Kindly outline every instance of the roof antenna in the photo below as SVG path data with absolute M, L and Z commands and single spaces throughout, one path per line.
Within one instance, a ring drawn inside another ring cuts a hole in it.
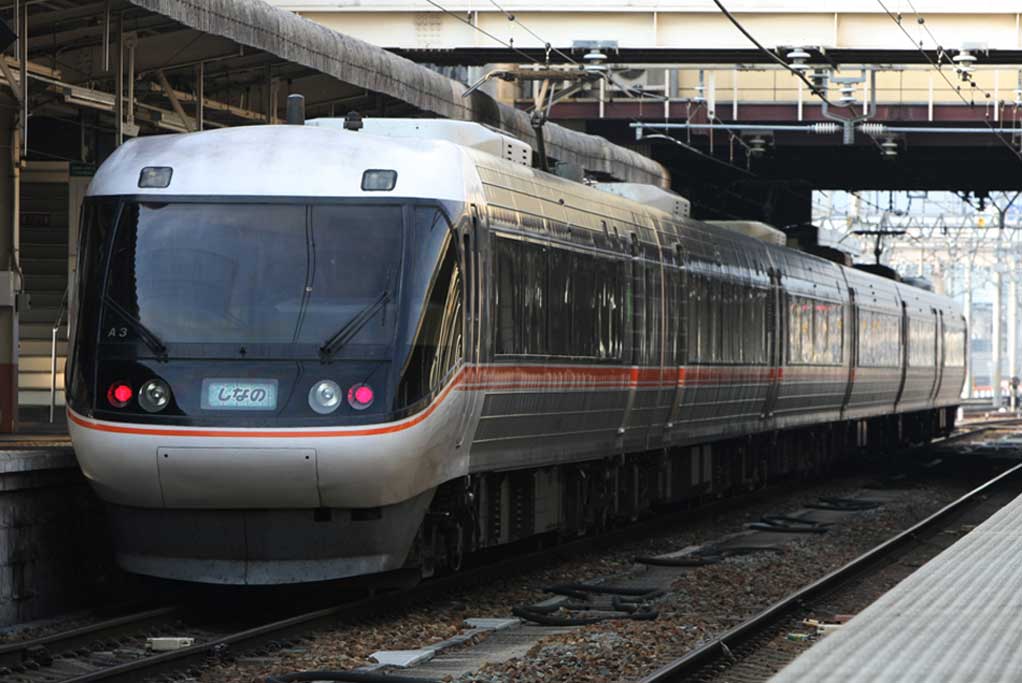
M 287 106 L 286 121 L 288 125 L 305 125 L 305 99 L 303 95 L 299 94 L 290 94 L 287 98 Z

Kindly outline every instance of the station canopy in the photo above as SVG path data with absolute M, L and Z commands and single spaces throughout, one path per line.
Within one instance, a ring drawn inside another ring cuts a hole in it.
M 107 3 L 70 0 L 22 1 L 7 6 L 4 16 L 16 33 L 29 36 L 19 53 L 27 47 L 29 137 L 34 117 L 75 121 L 82 110 L 96 111 L 93 126 L 118 131 L 118 138 L 160 130 L 187 131 L 201 128 L 282 121 L 287 94 L 304 94 L 309 116 L 341 115 L 353 109 L 367 116 L 435 116 L 485 123 L 536 145 L 528 114 L 477 91 L 465 98 L 466 86 L 432 69 L 257 0 L 111 0 Z M 544 128 L 548 157 L 583 168 L 596 177 L 668 186 L 670 177 L 661 165 L 632 150 L 552 123 Z M 0 82 L 20 81 L 20 60 L 8 56 Z

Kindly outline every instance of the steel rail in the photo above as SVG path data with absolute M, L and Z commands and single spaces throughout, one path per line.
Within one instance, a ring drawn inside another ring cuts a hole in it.
M 912 542 L 922 532 L 936 526 L 945 518 L 981 496 L 995 486 L 1022 473 L 1022 463 L 1009 469 L 975 489 L 967 493 L 911 527 L 847 563 L 843 566 L 772 605 L 751 618 L 732 628 L 714 640 L 694 650 L 641 679 L 638 683 L 671 683 L 684 680 L 715 661 L 729 656 L 734 650 L 750 640 L 763 629 L 775 623 L 790 613 L 802 608 L 807 602 L 820 595 L 830 591 L 855 578 L 872 566 L 902 547 Z
M 158 608 L 130 614 L 28 640 L 18 641 L 0 645 L 0 667 L 12 667 L 34 659 L 33 653 L 44 651 L 48 654 L 56 654 L 84 646 L 134 630 L 170 620 L 182 614 L 182 608 L 174 606 Z
M 196 667 L 222 655 L 255 649 L 264 644 L 283 640 L 333 623 L 366 619 L 413 602 L 421 602 L 456 589 L 485 584 L 548 563 L 632 541 L 668 530 L 679 522 L 690 523 L 714 516 L 740 503 L 751 503 L 791 492 L 801 487 L 796 484 L 768 487 L 743 495 L 659 513 L 650 518 L 602 533 L 486 564 L 458 573 L 427 581 L 414 586 L 355 600 L 350 600 L 321 609 L 264 624 L 177 650 L 157 654 L 64 679 L 61 683 L 91 683 L 95 681 L 115 681 L 136 682 L 149 676 Z M 138 613 L 31 640 L 0 646 L 0 666 L 11 666 L 33 660 L 39 652 L 52 656 L 116 635 L 186 614 L 185 605 Z M 994 425 L 974 425 L 965 430 L 914 448 L 898 449 L 903 453 L 959 440 L 993 429 Z M 947 512 L 954 503 L 936 514 Z

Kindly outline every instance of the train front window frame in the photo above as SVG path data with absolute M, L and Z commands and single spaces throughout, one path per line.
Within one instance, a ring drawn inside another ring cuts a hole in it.
M 393 346 L 398 320 L 393 311 L 399 298 L 407 229 L 404 205 L 396 203 L 356 202 L 321 202 L 304 199 L 239 201 L 228 198 L 167 198 L 123 197 L 103 277 L 103 292 L 165 340 L 173 355 L 193 357 L 222 354 L 227 350 L 294 348 L 291 353 L 310 357 L 337 328 L 383 291 L 389 291 L 389 303 L 358 331 L 342 354 L 376 356 Z M 134 338 L 114 309 L 106 305 L 98 341 L 102 344 L 134 343 Z M 150 239 L 139 245 L 141 232 Z M 165 300 L 159 306 L 151 305 L 161 297 Z M 216 263 L 229 270 L 217 271 Z

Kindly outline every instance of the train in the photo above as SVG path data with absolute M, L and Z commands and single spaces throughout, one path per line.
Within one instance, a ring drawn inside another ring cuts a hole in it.
M 474 551 L 547 534 L 562 537 L 588 533 L 667 505 L 705 499 L 822 471 L 849 452 L 923 441 L 952 430 L 966 371 L 967 329 L 961 311 L 947 297 L 736 229 L 691 219 L 677 194 L 631 183 L 584 183 L 534 168 L 532 147 L 497 130 L 466 121 L 367 119 L 313 119 L 298 125 L 263 125 L 137 138 L 119 147 L 98 169 L 85 196 L 70 309 L 71 337 L 67 374 L 67 423 L 81 470 L 108 509 L 117 563 L 131 573 L 199 583 L 273 585 L 414 572 L 421 576 L 458 570 Z

